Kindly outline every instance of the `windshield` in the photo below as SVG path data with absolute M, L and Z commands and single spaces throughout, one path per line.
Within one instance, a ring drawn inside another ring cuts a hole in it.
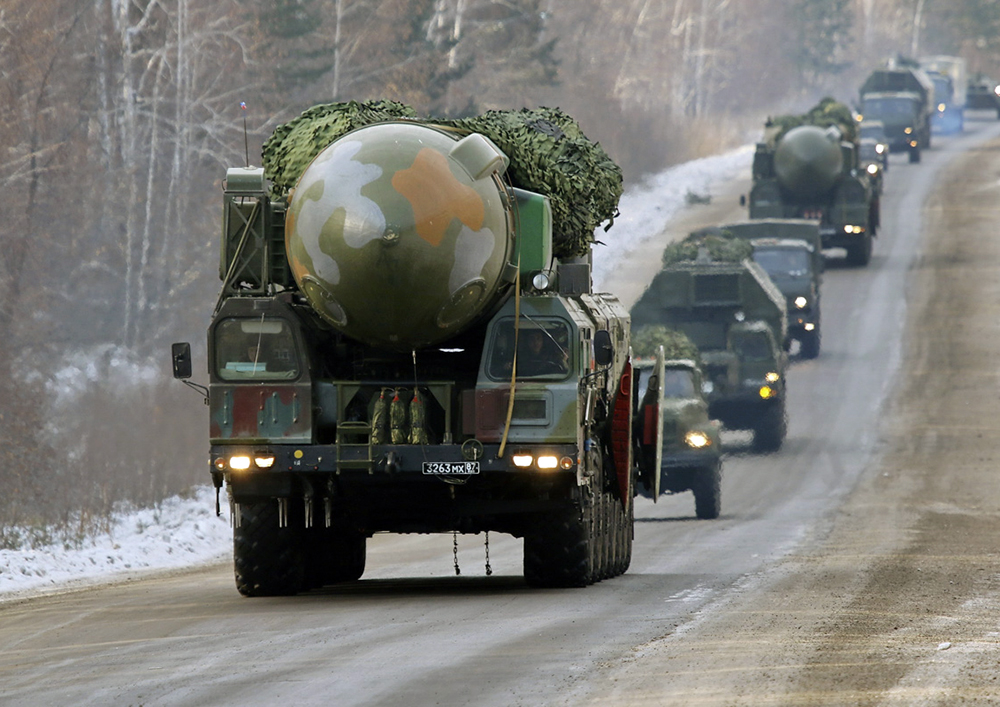
M 754 249 L 753 258 L 771 277 L 785 278 L 790 277 L 803 277 L 809 274 L 809 255 L 803 250 L 788 248 L 776 248 L 772 249 Z
M 772 357 L 770 343 L 766 334 L 762 332 L 743 332 L 742 334 L 733 337 L 733 347 L 737 354 L 744 360 L 770 360 Z
M 517 378 L 552 377 L 565 377 L 570 370 L 570 332 L 568 324 L 563 320 L 530 320 L 522 317 L 517 337 Z M 514 359 L 513 355 L 515 335 L 513 318 L 507 318 L 496 325 L 490 350 L 486 373 L 495 380 L 506 380 L 510 378 Z
M 893 119 L 897 122 L 908 118 L 912 118 L 914 114 L 914 101 L 904 98 L 876 98 L 874 99 L 864 99 L 863 112 L 865 115 L 878 116 L 883 119 Z
M 869 126 L 871 127 L 862 126 L 861 131 L 861 138 L 868 138 L 883 142 L 885 138 L 884 129 L 880 126 Z
M 695 396 L 695 392 L 694 379 L 692 371 L 683 369 L 665 369 L 664 376 L 663 395 L 667 398 L 690 398 Z
M 287 323 L 279 319 L 256 319 L 252 320 L 226 319 L 215 328 L 215 359 L 217 374 L 225 380 L 293 379 L 299 374 L 293 336 Z

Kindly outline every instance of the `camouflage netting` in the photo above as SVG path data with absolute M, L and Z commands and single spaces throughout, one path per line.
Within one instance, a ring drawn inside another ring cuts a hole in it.
M 655 357 L 658 346 L 663 346 L 666 360 L 688 359 L 700 364 L 700 354 L 698 349 L 684 333 L 669 329 L 663 325 L 647 325 L 632 333 L 632 351 L 638 357 Z
M 480 116 L 453 120 L 419 118 L 421 122 L 484 134 L 509 156 L 510 164 L 506 174 L 513 186 L 546 195 L 550 198 L 553 215 L 553 251 L 558 258 L 585 255 L 594 239 L 594 231 L 603 223 L 613 221 L 624 184 L 621 169 L 600 146 L 586 137 L 575 120 L 556 107 L 514 111 L 490 111 Z M 273 183 L 272 196 L 282 197 L 288 192 L 314 157 L 334 140 L 351 130 L 385 120 L 416 119 L 416 113 L 406 105 L 389 101 L 352 102 L 316 105 L 288 123 L 279 126 L 263 145 L 263 164 L 266 176 Z
M 262 146 L 262 158 L 265 175 L 272 183 L 272 197 L 279 198 L 285 196 L 294 185 L 310 163 L 322 150 L 336 139 L 350 131 L 373 123 L 417 117 L 412 108 L 394 101 L 352 102 L 315 105 L 287 123 L 278 126 Z
M 670 265 L 686 261 L 693 261 L 697 259 L 702 248 L 706 249 L 711 260 L 723 262 L 739 262 L 752 257 L 753 248 L 749 241 L 733 236 L 729 231 L 718 229 L 704 229 L 689 235 L 684 240 L 668 245 L 663 252 L 662 261 L 663 265 Z
M 803 125 L 811 125 L 823 128 L 835 126 L 841 130 L 844 140 L 856 142 L 858 138 L 856 122 L 848 106 L 830 97 L 825 97 L 807 113 L 799 115 L 785 115 L 769 119 L 766 127 L 779 127 L 774 139 L 776 143 L 785 133 L 794 128 Z
M 517 111 L 490 111 L 478 117 L 442 122 L 472 132 L 478 132 L 490 138 L 511 159 L 507 174 L 513 186 L 549 195 L 553 214 L 553 249 L 557 258 L 587 254 L 594 237 L 594 232 L 604 221 L 613 222 L 623 187 L 622 170 L 597 143 L 592 142 L 584 135 L 576 121 L 556 107 Z

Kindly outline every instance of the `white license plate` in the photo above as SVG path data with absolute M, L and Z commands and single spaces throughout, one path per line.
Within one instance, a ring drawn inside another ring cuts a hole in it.
M 474 475 L 480 473 L 480 463 L 477 461 L 465 461 L 463 462 L 423 462 L 422 467 L 423 474 L 428 475 Z

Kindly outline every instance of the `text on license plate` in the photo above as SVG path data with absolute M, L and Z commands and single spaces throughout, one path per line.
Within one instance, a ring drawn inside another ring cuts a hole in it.
M 422 467 L 423 474 L 434 475 L 474 475 L 480 473 L 480 463 L 477 461 L 464 461 L 462 462 L 423 462 Z

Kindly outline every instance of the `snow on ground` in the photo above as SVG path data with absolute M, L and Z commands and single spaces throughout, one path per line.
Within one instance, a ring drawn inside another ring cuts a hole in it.
M 196 489 L 192 498 L 175 497 L 164 501 L 157 509 L 143 509 L 119 514 L 110 533 L 76 543 L 59 543 L 17 550 L 0 550 L 0 601 L 133 576 L 146 572 L 175 569 L 223 561 L 231 556 L 231 532 L 227 504 L 223 498 L 223 516 L 215 517 L 215 489 L 207 486 Z M 667 223 L 688 205 L 688 195 L 709 196 L 718 185 L 747 172 L 752 156 L 752 145 L 731 152 L 678 165 L 625 192 L 620 201 L 621 216 L 616 219 L 614 245 L 594 266 L 594 284 L 599 287 L 605 275 L 633 250 L 661 232 Z
M 232 540 L 227 501 L 222 495 L 222 517 L 215 516 L 215 491 L 210 485 L 196 489 L 192 498 L 174 497 L 166 500 L 156 509 L 141 509 L 118 515 L 110 533 L 72 543 L 59 542 L 39 547 L 16 550 L 0 550 L 0 600 L 47 593 L 72 586 L 134 576 L 147 571 L 183 568 L 224 560 L 231 555 Z
M 613 238 L 602 239 L 603 229 L 598 230 L 595 237 L 608 243 L 609 247 L 601 252 L 600 259 L 594 258 L 593 277 L 595 288 L 600 290 L 606 275 L 617 267 L 620 261 L 639 246 L 662 232 L 666 225 L 688 205 L 688 196 L 707 197 L 717 192 L 718 186 L 739 176 L 749 174 L 754 148 L 752 144 L 730 152 L 676 165 L 632 188 L 627 189 L 619 201 L 620 217 L 615 219 L 613 226 Z

